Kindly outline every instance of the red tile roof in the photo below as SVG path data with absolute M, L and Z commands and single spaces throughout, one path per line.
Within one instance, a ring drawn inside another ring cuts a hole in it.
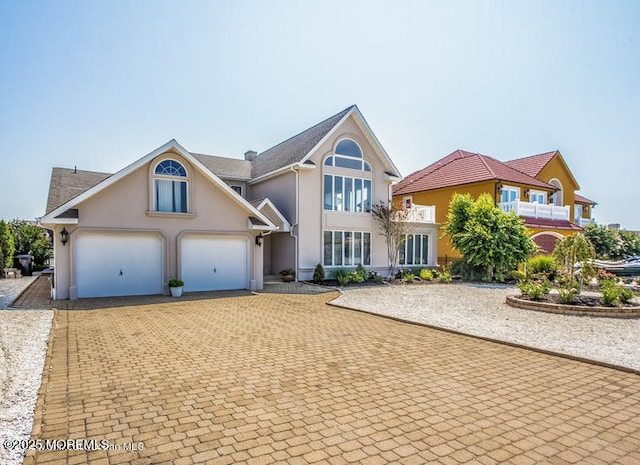
M 575 202 L 593 205 L 596 205 L 596 202 L 595 202 L 580 195 L 576 193 L 575 195 L 574 193 Z
M 540 218 L 522 217 L 525 221 L 525 226 L 530 227 L 549 229 L 556 230 L 565 230 L 582 231 L 582 228 L 569 221 L 565 220 L 556 220 Z
M 394 187 L 394 195 L 398 195 L 459 185 L 492 180 L 519 183 L 549 189 L 554 189 L 554 187 L 489 156 L 457 150 L 425 168 L 409 175 Z
M 557 150 L 540 154 L 512 160 L 504 162 L 509 166 L 525 173 L 533 177 L 537 176 L 542 170 L 559 152 Z

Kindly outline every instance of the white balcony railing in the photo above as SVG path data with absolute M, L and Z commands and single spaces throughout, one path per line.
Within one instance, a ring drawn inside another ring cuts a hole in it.
M 576 224 L 582 228 L 584 228 L 587 224 L 594 223 L 594 221 L 593 219 L 583 218 L 581 217 L 576 219 L 575 224 Z
M 514 211 L 517 215 L 527 217 L 540 218 L 558 220 L 565 220 L 569 221 L 570 217 L 570 206 L 561 206 L 524 202 L 517 200 L 516 201 L 500 203 L 498 205 L 502 210 L 508 213 Z
M 412 204 L 408 211 L 407 221 L 415 223 L 430 223 L 432 224 L 436 222 L 435 216 L 436 212 L 435 206 L 427 206 Z

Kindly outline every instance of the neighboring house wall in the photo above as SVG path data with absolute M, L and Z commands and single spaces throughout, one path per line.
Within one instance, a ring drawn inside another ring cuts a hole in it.
M 536 177 L 538 179 L 544 182 L 550 183 L 554 179 L 560 182 L 562 186 L 563 192 L 562 206 L 570 206 L 570 217 L 572 221 L 574 217 L 575 190 L 579 189 L 579 185 L 575 181 L 572 175 L 568 170 L 568 168 L 558 155 L 556 156 L 544 167 Z
M 411 196 L 413 204 L 422 205 L 432 205 L 436 207 L 436 223 L 441 225 L 447 222 L 447 219 L 451 197 L 456 193 L 465 194 L 470 194 L 474 199 L 484 193 L 490 193 L 495 202 L 495 196 L 497 181 L 490 181 L 488 182 L 476 183 L 418 192 L 398 196 L 394 196 L 394 202 L 401 202 L 404 197 Z M 457 250 L 453 248 L 448 238 L 440 230 L 440 236 L 437 241 L 437 252 L 438 256 L 437 261 L 440 264 L 461 258 L 461 254 Z

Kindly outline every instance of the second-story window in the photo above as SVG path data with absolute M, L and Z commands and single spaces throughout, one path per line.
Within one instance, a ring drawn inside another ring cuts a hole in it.
M 351 139 L 342 139 L 337 145 L 335 149 L 335 155 L 328 157 L 325 161 L 325 166 L 331 166 L 371 172 L 371 165 L 363 159 L 362 151 L 357 143 Z
M 371 179 L 365 179 L 326 174 L 324 176 L 324 210 L 371 213 Z
M 187 173 L 185 169 L 181 164 L 174 160 L 168 159 L 159 162 L 154 171 L 154 210 L 158 212 L 165 212 L 184 213 L 188 212 L 187 203 Z
M 518 187 L 510 186 L 503 186 L 501 190 L 501 203 L 514 202 L 520 198 L 520 190 Z
M 371 209 L 372 195 L 371 165 L 364 160 L 361 148 L 354 140 L 347 138 L 338 141 L 333 153 L 324 160 L 324 182 L 323 186 L 324 196 L 323 202 L 325 210 L 364 213 L 370 213 Z M 354 174 L 349 176 L 351 169 Z

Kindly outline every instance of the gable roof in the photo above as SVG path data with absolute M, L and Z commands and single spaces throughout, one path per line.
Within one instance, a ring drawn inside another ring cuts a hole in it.
M 47 214 L 53 210 L 71 200 L 85 191 L 103 181 L 112 175 L 108 173 L 96 172 L 55 167 L 52 170 L 51 178 L 46 209 Z
M 222 178 L 242 180 L 247 180 L 251 179 L 251 162 L 246 160 L 207 155 L 191 152 L 192 155 L 213 173 Z
M 540 173 L 554 158 L 558 158 L 568 173 L 570 178 L 574 185 L 574 190 L 579 189 L 580 187 L 561 154 L 558 150 L 553 151 L 531 156 L 521 158 L 504 162 L 506 164 L 527 174 L 533 177 L 537 177 Z
M 252 162 L 252 174 L 254 178 L 293 164 L 302 162 L 306 155 L 356 106 L 352 105 L 339 113 L 284 141 L 269 149 L 259 154 Z
M 521 158 L 504 162 L 506 164 L 535 178 L 542 170 L 559 152 L 557 150 L 540 154 Z
M 257 155 L 252 162 L 252 180 L 263 177 L 293 165 L 313 165 L 309 159 L 314 152 L 340 125 L 344 121 L 352 115 L 369 142 L 379 154 L 389 175 L 400 177 L 399 172 L 369 126 L 356 105 L 351 106 L 304 131 Z
M 421 170 L 414 172 L 398 183 L 394 188 L 394 195 L 407 194 L 415 192 L 493 180 L 511 182 L 549 189 L 556 189 L 551 185 L 539 180 L 500 161 L 485 155 L 457 150 Z
M 112 175 L 100 174 L 107 175 L 104 179 L 78 193 L 73 192 L 73 197 L 48 211 L 39 221 L 43 224 L 54 224 L 65 221 L 60 220 L 67 210 L 71 209 L 105 189 L 144 165 L 159 155 L 172 151 L 179 154 L 189 161 L 194 168 L 198 170 L 207 178 L 224 192 L 242 208 L 250 214 L 250 224 L 258 224 L 253 220 L 257 220 L 264 229 L 276 229 L 274 225 L 267 218 L 223 181 L 192 154 L 187 151 L 174 140 L 172 140 Z M 65 192 L 65 187 L 60 185 L 60 182 L 66 180 L 65 176 L 51 176 L 50 192 Z M 92 175 L 86 174 L 87 184 Z M 96 172 L 93 179 L 97 179 Z M 77 191 L 82 190 L 79 186 Z

